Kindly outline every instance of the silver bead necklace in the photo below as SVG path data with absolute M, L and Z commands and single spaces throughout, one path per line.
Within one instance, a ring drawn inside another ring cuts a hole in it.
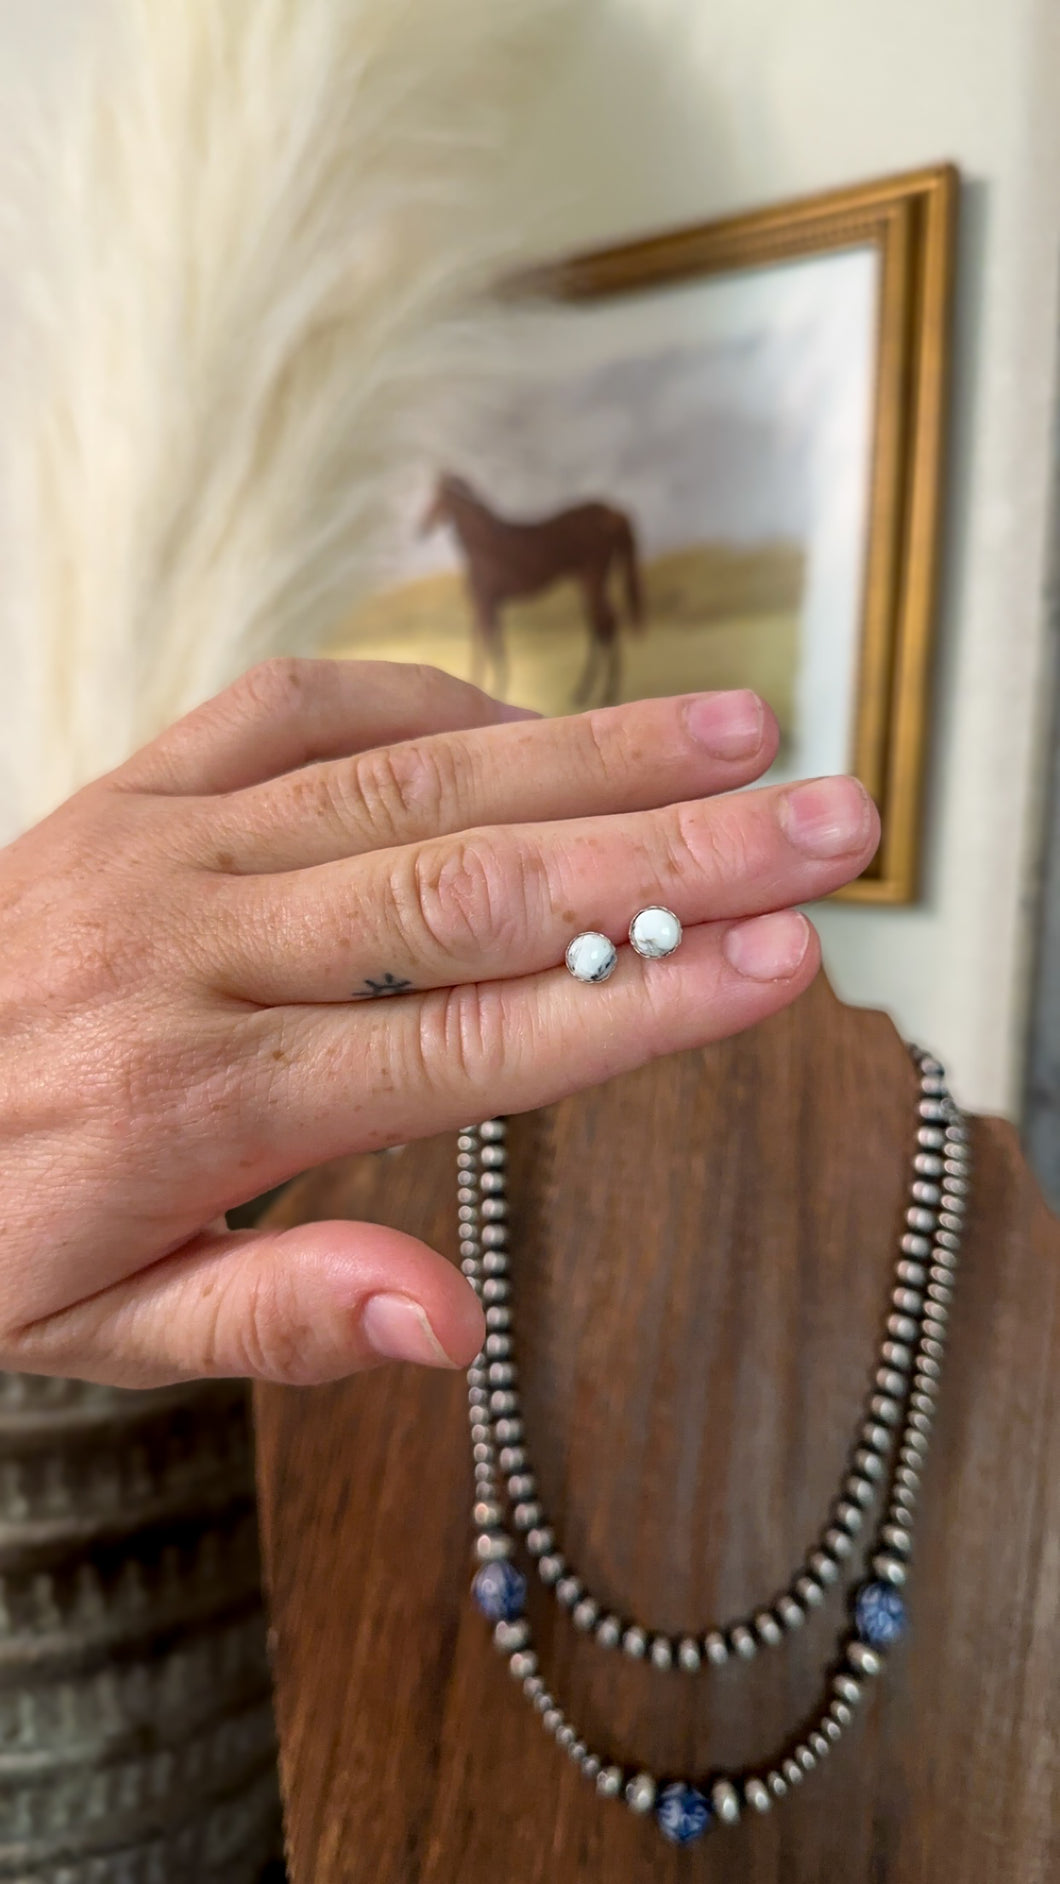
M 948 1094 L 939 1062 L 913 1048 L 920 1087 L 910 1193 L 867 1410 L 858 1432 L 851 1470 L 817 1543 L 780 1595 L 735 1621 L 674 1636 L 609 1610 L 569 1565 L 541 1502 L 526 1443 L 516 1363 L 512 1309 L 504 1120 L 491 1119 L 458 1137 L 457 1170 L 461 1267 L 484 1305 L 488 1336 L 467 1375 L 474 1482 L 475 1601 L 494 1626 L 494 1640 L 544 1725 L 604 1797 L 621 1797 L 635 1814 L 653 1813 L 663 1835 L 676 1844 L 691 1844 L 713 1825 L 734 1824 L 744 1811 L 767 1812 L 821 1762 L 852 1720 L 863 1691 L 906 1626 L 906 1586 L 922 1468 L 935 1412 L 969 1187 L 969 1126 Z M 882 1504 L 868 1579 L 849 1592 L 853 1616 L 816 1725 L 769 1766 L 749 1773 L 715 1775 L 702 1782 L 626 1770 L 587 1746 L 543 1682 L 525 1611 L 527 1577 L 516 1563 L 518 1538 L 539 1577 L 579 1628 L 603 1647 L 687 1675 L 784 1644 L 842 1583 L 843 1567 L 871 1513 Z

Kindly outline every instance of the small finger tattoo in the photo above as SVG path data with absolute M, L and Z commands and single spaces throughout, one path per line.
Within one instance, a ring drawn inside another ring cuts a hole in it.
M 403 979 L 387 972 L 381 979 L 367 979 L 362 987 L 354 991 L 354 999 L 377 999 L 412 991 L 413 983 L 409 980 Z

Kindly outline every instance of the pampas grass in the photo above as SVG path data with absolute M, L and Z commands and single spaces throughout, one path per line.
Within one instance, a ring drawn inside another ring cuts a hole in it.
M 8 822 L 26 824 L 252 663 L 275 652 L 312 652 L 326 641 L 365 582 L 387 466 L 409 447 L 409 423 L 453 370 L 453 340 L 476 294 L 508 253 L 489 188 L 500 149 L 558 52 L 565 24 L 585 0 L 116 0 L 84 81 L 47 137 L 20 266 L 26 321 L 16 375 L 19 406 L 6 434 L 14 553 L 0 624 L 0 726 L 13 780 Z

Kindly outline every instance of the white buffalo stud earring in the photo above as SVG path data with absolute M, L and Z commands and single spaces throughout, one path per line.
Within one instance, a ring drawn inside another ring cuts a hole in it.
M 660 906 L 650 906 L 641 910 L 634 916 L 629 928 L 629 940 L 634 950 L 643 958 L 649 960 L 660 960 L 672 955 L 681 944 L 683 933 L 681 922 L 670 909 Z
M 617 951 L 610 939 L 601 933 L 589 931 L 576 936 L 568 946 L 565 957 L 567 969 L 574 978 L 585 983 L 601 983 L 607 980 L 613 972 L 617 961 Z

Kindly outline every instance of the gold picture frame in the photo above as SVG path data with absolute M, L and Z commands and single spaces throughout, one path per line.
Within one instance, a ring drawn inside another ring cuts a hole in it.
M 861 878 L 838 893 L 843 900 L 884 906 L 912 902 L 918 894 L 924 770 L 941 524 L 958 178 L 956 167 L 946 163 L 583 254 L 520 275 L 506 286 L 505 296 L 578 301 L 601 300 L 793 259 L 870 246 L 879 254 L 875 389 L 867 545 L 851 766 L 879 805 L 884 835 L 876 859 Z

